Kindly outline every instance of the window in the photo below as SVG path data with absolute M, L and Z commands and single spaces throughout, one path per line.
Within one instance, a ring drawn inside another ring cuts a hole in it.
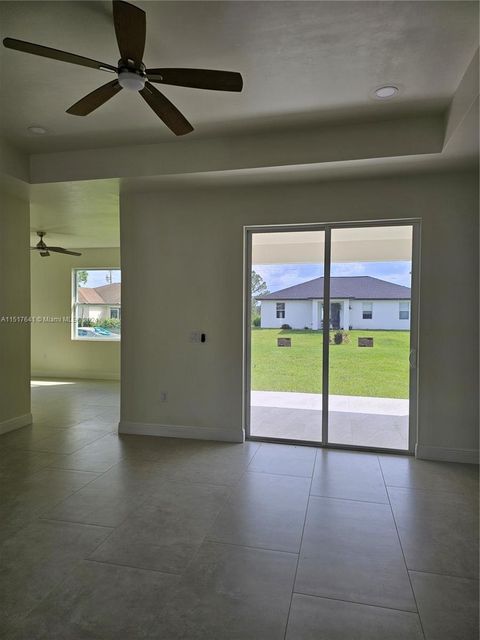
M 365 319 L 372 319 L 373 315 L 373 303 L 369 302 L 363 302 L 362 307 L 362 318 Z
M 73 303 L 72 318 L 72 340 L 116 341 L 120 340 L 121 332 L 121 271 L 117 269 L 94 269 L 74 269 L 72 276 L 73 289 L 72 296 Z
M 285 303 L 276 303 L 276 318 L 279 319 L 284 319 L 285 317 Z
M 407 301 L 400 301 L 399 304 L 399 319 L 402 320 L 409 320 L 409 302 Z

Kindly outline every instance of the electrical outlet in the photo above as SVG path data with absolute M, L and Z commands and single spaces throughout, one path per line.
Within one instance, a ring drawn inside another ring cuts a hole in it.
M 163 391 L 160 391 L 159 396 L 160 403 L 161 402 L 166 402 L 167 400 L 167 392 Z

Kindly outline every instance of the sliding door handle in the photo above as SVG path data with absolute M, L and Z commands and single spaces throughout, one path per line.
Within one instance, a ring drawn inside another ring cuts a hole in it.
M 410 368 L 415 369 L 416 369 L 417 365 L 417 350 L 415 349 L 411 349 L 410 352 L 409 356 L 409 360 Z

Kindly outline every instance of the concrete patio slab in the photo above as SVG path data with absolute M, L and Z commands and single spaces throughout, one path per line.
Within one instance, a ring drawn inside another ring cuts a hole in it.
M 332 395 L 329 399 L 329 443 L 408 450 L 408 442 L 409 400 L 401 399 Z M 285 392 L 251 391 L 251 408 L 250 431 L 252 436 L 321 442 L 322 420 L 322 394 L 316 394 Z

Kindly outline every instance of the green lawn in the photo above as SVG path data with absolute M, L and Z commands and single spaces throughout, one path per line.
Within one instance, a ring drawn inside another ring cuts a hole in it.
M 370 396 L 396 398 L 408 398 L 409 362 L 409 331 L 349 331 L 349 344 L 330 345 L 330 393 L 337 395 Z M 304 392 L 309 393 L 321 393 L 322 385 L 322 333 L 315 331 L 264 329 L 253 328 L 252 333 L 252 390 Z M 358 336 L 374 338 L 374 348 L 357 347 Z M 291 337 L 292 347 L 277 347 L 277 337 Z

